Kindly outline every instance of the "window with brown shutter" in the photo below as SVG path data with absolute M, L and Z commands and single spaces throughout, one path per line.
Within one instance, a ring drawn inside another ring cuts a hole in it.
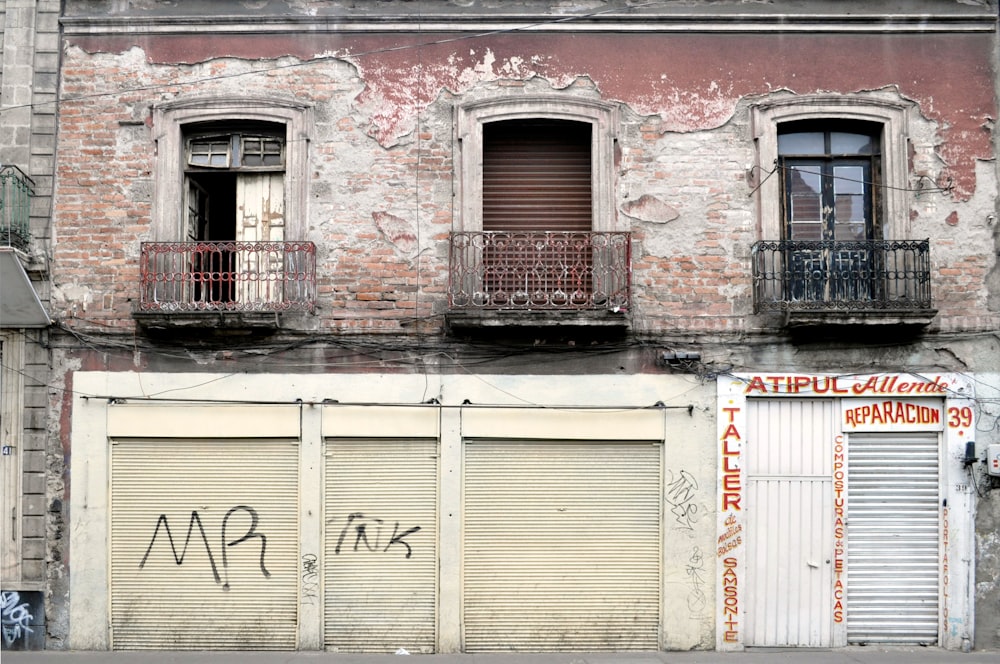
M 591 123 L 551 119 L 493 121 L 483 125 L 482 221 L 489 238 L 483 252 L 485 292 L 516 300 L 524 298 L 586 300 L 591 292 L 593 255 L 589 240 L 592 224 Z

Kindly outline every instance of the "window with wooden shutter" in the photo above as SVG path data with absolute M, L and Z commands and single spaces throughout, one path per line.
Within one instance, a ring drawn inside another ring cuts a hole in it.
M 483 126 L 482 218 L 484 231 L 492 232 L 484 247 L 484 290 L 505 298 L 551 300 L 554 295 L 569 300 L 587 300 L 592 290 L 593 254 L 589 239 L 592 226 L 591 124 L 557 119 L 491 121 Z
M 591 185 L 591 124 L 582 122 L 540 119 L 503 121 L 484 124 L 483 133 L 483 231 L 591 231 L 592 218 Z

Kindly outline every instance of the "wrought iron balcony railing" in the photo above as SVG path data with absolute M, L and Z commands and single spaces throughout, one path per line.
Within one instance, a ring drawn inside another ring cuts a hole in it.
M 140 271 L 141 287 L 139 312 L 262 312 L 313 311 L 316 300 L 316 248 L 312 242 L 146 242 L 141 245 Z
M 27 252 L 30 246 L 30 216 L 31 198 L 34 194 L 32 180 L 15 165 L 0 166 L 0 245 L 13 247 Z
M 599 310 L 625 311 L 629 307 L 631 280 L 631 253 L 630 232 L 483 231 L 477 232 L 453 232 L 450 237 L 449 304 L 453 310 Z
M 909 241 L 759 241 L 752 246 L 752 267 L 754 311 L 831 311 L 852 312 L 929 311 L 931 307 L 929 240 Z

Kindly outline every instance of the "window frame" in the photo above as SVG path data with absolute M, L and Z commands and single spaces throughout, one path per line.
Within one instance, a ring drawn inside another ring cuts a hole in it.
M 285 170 L 285 136 L 269 132 L 267 127 L 262 126 L 247 130 L 235 128 L 229 130 L 224 124 L 218 127 L 202 131 L 196 128 L 189 132 L 185 131 L 185 168 L 190 172 L 205 170 L 212 171 L 269 171 L 276 172 Z M 248 154 L 247 145 L 251 142 L 258 142 L 261 150 L 251 153 L 265 161 L 264 157 L 276 154 L 279 159 L 278 163 L 272 164 L 263 163 L 250 165 L 245 163 Z M 217 155 L 225 155 L 226 164 L 212 164 L 212 158 Z M 208 163 L 197 163 L 195 155 L 208 157 Z M 270 144 L 278 147 L 277 152 L 269 152 L 263 147 Z M 197 145 L 206 145 L 207 151 L 195 151 Z M 225 151 L 216 151 L 215 147 L 226 145 Z
M 308 182 L 307 171 L 310 143 L 314 132 L 312 106 L 308 104 L 281 98 L 249 97 L 203 97 L 185 99 L 158 104 L 153 109 L 154 140 L 156 145 L 151 241 L 186 242 L 187 216 L 185 179 L 187 171 L 194 169 L 211 171 L 219 168 L 192 166 L 188 163 L 188 139 L 197 134 L 197 124 L 213 123 L 212 135 L 221 135 L 226 132 L 214 131 L 228 122 L 236 124 L 249 122 L 284 126 L 284 181 L 286 221 L 285 240 L 300 240 L 305 238 L 307 224 Z M 239 170 L 278 170 L 272 166 L 245 168 L 240 166 Z M 242 132 L 238 127 L 228 132 L 230 136 Z
M 782 239 L 792 241 L 803 239 L 838 240 L 837 231 L 858 221 L 839 219 L 837 197 L 838 169 L 855 168 L 863 170 L 860 180 L 863 185 L 863 237 L 848 239 L 865 240 L 882 240 L 881 197 L 881 139 L 882 127 L 878 125 L 845 126 L 838 122 L 829 121 L 817 127 L 796 126 L 797 123 L 782 123 L 778 129 L 779 145 L 782 137 L 803 134 L 819 134 L 824 144 L 822 150 L 812 150 L 779 152 L 778 162 L 781 168 L 776 175 L 782 179 L 783 220 Z M 806 223 L 795 218 L 795 192 L 790 184 L 793 170 L 818 176 L 820 181 L 819 217 L 814 221 L 819 225 L 820 238 L 795 237 L 794 229 L 797 223 Z M 832 145 L 834 135 L 837 134 L 864 137 L 878 145 L 869 153 L 836 152 Z M 829 206 L 832 216 L 824 212 Z
M 907 139 L 906 129 L 910 105 L 869 96 L 851 95 L 799 95 L 762 102 L 751 107 L 751 130 L 756 149 L 756 173 L 752 181 L 758 184 L 758 235 L 762 240 L 779 240 L 784 238 L 783 196 L 780 173 L 769 176 L 778 164 L 778 136 L 782 124 L 804 121 L 828 121 L 831 125 L 859 121 L 881 126 L 881 175 L 877 177 L 883 188 L 877 197 L 881 208 L 873 211 L 874 218 L 881 228 L 875 235 L 890 240 L 907 238 L 910 230 L 906 193 L 908 178 Z
M 456 192 L 459 202 L 454 228 L 456 231 L 477 232 L 483 230 L 483 126 L 488 123 L 509 120 L 554 119 L 587 123 L 591 124 L 591 184 L 592 206 L 591 230 L 595 232 L 625 230 L 616 212 L 614 189 L 614 151 L 619 121 L 618 107 L 614 104 L 590 99 L 554 95 L 550 96 L 529 96 L 482 100 L 456 106 Z

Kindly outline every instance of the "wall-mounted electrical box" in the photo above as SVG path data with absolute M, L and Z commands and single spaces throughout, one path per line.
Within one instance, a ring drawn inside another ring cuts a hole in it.
M 992 476 L 1000 476 L 1000 444 L 992 444 L 987 446 L 986 462 L 987 468 L 987 473 Z

